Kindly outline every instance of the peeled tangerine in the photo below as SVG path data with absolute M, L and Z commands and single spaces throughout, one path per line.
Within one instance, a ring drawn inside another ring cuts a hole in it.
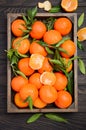
M 76 10 L 78 6 L 78 0 L 62 0 L 61 3 L 61 7 L 67 12 L 72 12 Z
M 79 41 L 83 41 L 86 40 L 86 27 L 79 29 L 77 33 L 78 39 Z

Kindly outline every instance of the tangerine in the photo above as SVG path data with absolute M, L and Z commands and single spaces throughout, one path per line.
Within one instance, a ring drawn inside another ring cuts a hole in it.
M 61 34 L 59 34 L 61 33 L 55 30 L 50 30 L 45 33 L 43 38 L 44 42 L 46 42 L 48 44 L 55 44 L 61 40 L 62 38 Z
M 28 103 L 23 101 L 21 98 L 19 93 L 16 93 L 14 97 L 14 102 L 17 107 L 22 108 L 26 108 L 28 105 Z
M 29 83 L 30 83 L 34 84 L 37 88 L 38 90 L 42 85 L 42 83 L 40 81 L 40 76 L 41 74 L 36 72 L 30 76 L 29 79 Z
M 29 58 L 27 57 L 28 58 L 23 58 L 18 61 L 18 66 L 19 70 L 25 74 L 26 76 L 30 76 L 33 72 L 34 74 L 34 70 L 29 66 Z
M 37 97 L 33 104 L 33 106 L 40 109 L 45 107 L 46 105 L 47 107 L 47 103 L 43 102 L 40 98 L 41 97 Z
M 12 32 L 15 36 L 19 37 L 23 36 L 24 32 L 25 29 L 26 31 L 25 22 L 25 21 L 21 19 L 17 19 L 13 21 L 11 27 Z
M 65 17 L 63 17 L 56 19 L 56 20 L 54 24 L 54 29 L 60 32 L 62 36 L 63 34 L 63 36 L 69 34 L 71 32 L 72 28 L 72 23 L 69 19 Z
M 25 54 L 29 51 L 30 47 L 30 43 L 29 39 L 22 39 L 22 37 L 18 37 L 14 39 L 12 43 L 12 48 L 17 50 L 19 53 L 24 54 Z
M 41 39 L 45 33 L 47 29 L 45 25 L 42 21 L 37 21 L 39 20 L 35 21 L 32 25 L 32 29 L 30 33 L 30 36 L 33 38 L 37 39 Z
M 15 76 L 11 81 L 11 86 L 14 91 L 19 92 L 22 87 L 26 84 L 28 83 L 28 79 L 25 78 L 21 76 Z
M 63 44 L 62 43 L 60 47 L 62 48 L 67 52 L 62 52 L 60 53 L 62 57 L 67 58 L 68 58 L 72 57 L 75 53 L 76 52 L 76 48 L 75 43 L 71 40 L 66 40 Z
M 30 46 L 30 54 L 33 54 L 38 53 L 44 56 L 48 55 L 47 54 L 47 53 L 44 47 L 42 46 L 38 43 L 36 42 L 38 41 L 33 41 Z
M 79 41 L 83 41 L 86 40 L 86 27 L 79 29 L 77 33 L 78 39 Z
M 55 102 L 55 105 L 60 108 L 66 108 L 70 106 L 72 102 L 72 97 L 70 93 L 67 91 L 63 90 L 58 92 L 58 96 Z
M 34 102 L 38 96 L 38 91 L 35 85 L 34 85 L 30 83 L 29 83 L 25 85 L 20 89 L 19 94 L 20 94 L 20 98 L 21 96 L 22 100 L 26 101 L 25 100 L 30 96 Z
M 55 88 L 53 86 L 49 85 L 45 85 L 41 87 L 39 91 L 39 95 L 42 101 L 48 104 L 51 103 L 55 102 L 55 101 L 57 98 L 57 92 Z
M 37 71 L 40 73 L 44 73 L 42 72 L 47 71 L 51 72 L 53 69 L 50 63 L 49 62 L 49 58 L 47 57 L 45 57 L 42 68 L 41 68 Z
M 67 78 L 63 73 L 57 72 L 55 73 L 56 79 L 56 83 L 55 81 L 54 88 L 55 86 L 56 90 L 60 91 L 58 90 L 62 90 L 66 88 L 68 82 Z
M 31 54 L 29 62 L 29 66 L 34 70 L 36 70 L 40 69 L 43 65 L 43 64 L 45 57 L 42 55 L 37 53 L 35 54 Z
M 78 6 L 78 0 L 62 0 L 61 3 L 61 7 L 67 12 L 72 12 L 76 10 Z
M 54 85 L 56 81 L 56 77 L 54 73 L 52 72 L 51 72 L 46 71 L 42 73 L 40 77 L 40 80 L 42 84 L 47 85 Z

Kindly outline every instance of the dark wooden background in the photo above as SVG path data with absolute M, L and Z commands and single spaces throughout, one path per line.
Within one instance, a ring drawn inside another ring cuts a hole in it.
M 7 47 L 7 13 L 12 12 L 19 13 L 24 12 L 29 8 L 33 7 L 37 5 L 38 1 L 45 1 L 43 0 L 0 0 L 0 130 L 20 130 L 18 129 L 25 130 L 48 130 L 46 129 L 53 130 L 85 130 L 86 128 L 86 75 L 82 75 L 78 70 L 78 84 L 79 102 L 79 112 L 75 113 L 60 113 L 60 115 L 61 115 L 69 120 L 70 124 L 58 123 L 59 122 L 50 121 L 50 120 L 43 117 L 42 117 L 34 123 L 30 124 L 26 124 L 26 119 L 32 115 L 28 113 L 26 114 L 8 114 L 7 111 L 7 72 L 7 65 L 6 54 L 4 51 Z M 78 14 L 78 18 L 83 11 L 85 14 L 85 20 L 83 25 L 82 26 L 82 27 L 86 26 L 86 1 L 84 0 L 79 0 L 79 4 L 78 8 L 76 12 Z M 85 41 L 82 43 L 85 49 L 85 52 L 78 50 L 78 55 L 82 57 L 86 65 L 86 41 Z M 58 5 L 61 1 L 62 0 L 51 0 L 53 6 L 54 5 Z M 43 11 L 39 9 L 39 12 Z

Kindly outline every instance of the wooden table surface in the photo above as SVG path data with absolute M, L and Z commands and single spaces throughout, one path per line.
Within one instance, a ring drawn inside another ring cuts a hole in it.
M 7 47 L 7 13 L 11 12 L 12 13 L 19 13 L 24 12 L 29 8 L 36 6 L 39 0 L 0 0 L 0 130 L 17 130 L 21 129 L 22 130 L 48 130 L 46 129 L 53 130 L 85 130 L 86 128 L 86 75 L 82 75 L 78 70 L 78 88 L 79 98 L 78 96 L 79 104 L 79 111 L 76 113 L 60 113 L 60 115 L 68 119 L 70 123 L 71 124 L 67 124 L 55 122 L 50 120 L 43 117 L 42 117 L 34 123 L 30 124 L 26 124 L 26 122 L 27 118 L 31 116 L 32 114 L 27 113 L 25 114 L 11 114 L 7 113 L 7 74 L 7 68 L 6 70 L 7 65 L 6 54 L 4 51 Z M 86 26 L 86 1 L 84 0 L 79 0 L 79 4 L 78 9 L 74 12 L 78 14 L 78 18 L 83 11 L 85 14 L 85 20 L 83 25 L 82 26 L 82 27 Z M 86 41 L 85 41 L 82 43 L 85 49 L 85 51 L 82 51 L 78 49 L 78 55 L 82 57 L 86 65 Z M 62 0 L 51 0 L 53 6 L 54 5 L 58 5 L 61 1 Z M 42 0 L 41 0 L 39 1 L 44 1 Z M 41 12 L 41 10 L 38 11 Z M 62 12 L 64 12 L 63 10 Z

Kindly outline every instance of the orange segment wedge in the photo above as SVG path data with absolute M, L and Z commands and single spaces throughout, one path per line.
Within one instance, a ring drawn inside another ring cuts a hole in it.
M 78 6 L 78 0 L 62 0 L 61 3 L 61 7 L 67 12 L 72 12 L 76 10 Z
M 86 27 L 79 29 L 77 33 L 78 39 L 79 41 L 83 41 L 86 40 Z
M 37 70 L 41 68 L 42 68 L 43 63 L 45 58 L 43 55 L 37 54 L 33 54 L 30 56 L 29 65 L 33 70 Z
M 56 77 L 54 73 L 52 72 L 48 72 L 46 71 L 42 73 L 40 77 L 40 80 L 42 84 L 47 85 L 54 85 L 56 80 Z

